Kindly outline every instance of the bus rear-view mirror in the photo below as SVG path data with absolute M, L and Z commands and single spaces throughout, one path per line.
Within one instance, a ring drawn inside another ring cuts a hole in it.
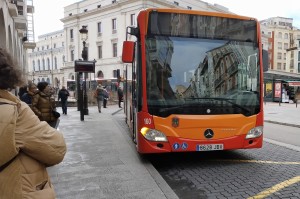
M 135 47 L 135 42 L 131 41 L 124 41 L 123 43 L 122 60 L 125 63 L 132 63 L 134 61 Z

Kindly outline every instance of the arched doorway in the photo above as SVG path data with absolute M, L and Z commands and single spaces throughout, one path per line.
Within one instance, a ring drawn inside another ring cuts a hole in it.
M 99 79 L 103 79 L 104 77 L 104 75 L 102 71 L 100 70 L 97 74 L 97 78 Z

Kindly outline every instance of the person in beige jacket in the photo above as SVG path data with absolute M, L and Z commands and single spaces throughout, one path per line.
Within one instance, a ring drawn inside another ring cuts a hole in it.
M 62 134 L 57 129 L 50 127 L 45 121 L 40 121 L 27 104 L 21 101 L 9 91 L 17 86 L 22 85 L 21 72 L 13 62 L 9 54 L 4 49 L 0 48 L 0 138 L 0 199 L 55 199 L 55 192 L 49 176 L 46 169 L 48 166 L 52 166 L 61 162 L 65 156 L 66 150 L 66 144 Z

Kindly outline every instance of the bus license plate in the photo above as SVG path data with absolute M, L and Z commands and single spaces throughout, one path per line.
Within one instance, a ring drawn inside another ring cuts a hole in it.
M 196 147 L 196 151 L 211 151 L 218 150 L 222 150 L 224 149 L 223 144 L 204 144 L 202 145 L 197 145 Z

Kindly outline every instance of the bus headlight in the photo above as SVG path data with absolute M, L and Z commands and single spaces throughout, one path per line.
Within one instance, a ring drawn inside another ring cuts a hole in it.
M 148 128 L 147 127 L 143 127 L 141 130 L 142 135 L 148 140 L 151 141 L 163 142 L 167 142 L 167 137 L 161 132 L 157 130 Z
M 253 128 L 247 133 L 246 138 L 247 139 L 256 138 L 262 135 L 263 133 L 263 126 L 259 126 L 254 128 Z

